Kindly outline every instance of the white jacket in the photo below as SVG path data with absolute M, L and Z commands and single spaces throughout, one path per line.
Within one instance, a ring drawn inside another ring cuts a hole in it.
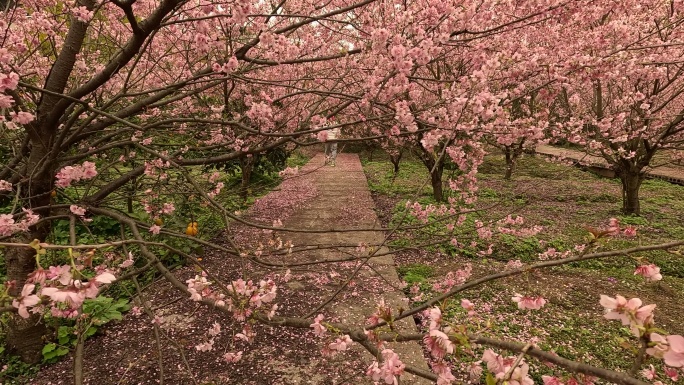
M 337 140 L 340 134 L 340 129 L 339 127 L 335 127 L 335 128 L 327 130 L 327 140 Z

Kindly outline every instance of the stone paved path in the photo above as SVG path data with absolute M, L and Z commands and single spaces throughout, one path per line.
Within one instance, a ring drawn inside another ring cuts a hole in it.
M 374 210 L 374 205 L 360 161 L 356 154 L 340 154 L 334 167 L 315 167 L 324 165 L 324 156 L 319 153 L 310 161 L 305 170 L 315 169 L 311 175 L 318 194 L 303 207 L 291 215 L 284 223 L 285 227 L 322 230 L 329 229 L 363 229 L 367 231 L 353 231 L 322 233 L 285 233 L 280 235 L 291 240 L 296 245 L 356 245 L 363 243 L 370 245 L 379 245 L 383 243 L 384 235 L 383 231 L 368 231 L 368 229 L 380 228 L 380 223 Z M 356 289 L 347 290 L 324 309 L 323 314 L 337 316 L 342 322 L 349 321 L 361 325 L 372 312 L 375 304 L 381 298 L 395 310 L 402 306 L 406 307 L 406 297 L 400 289 L 400 281 L 391 255 L 371 258 L 368 263 L 369 267 L 361 270 L 358 277 L 353 279 L 354 287 L 373 287 L 372 293 L 348 295 Z M 428 370 L 420 345 L 416 343 L 404 343 L 392 346 L 405 364 Z M 297 259 L 322 260 L 348 257 L 353 248 L 340 249 L 339 251 L 326 249 L 313 251 Z M 417 330 L 411 318 L 398 323 L 399 332 L 413 333 Z M 402 378 L 401 384 L 426 384 L 430 382 L 406 373 Z M 372 357 L 359 347 L 356 353 L 363 356 L 364 361 L 371 362 Z M 371 383 L 367 378 L 359 377 L 355 383 Z M 382 247 L 379 251 L 384 252 L 388 248 Z
M 593 156 L 577 150 L 561 148 L 547 145 L 541 145 L 536 147 L 536 152 L 540 154 L 579 161 L 583 164 L 594 167 L 608 169 L 610 165 L 602 158 L 597 156 Z M 661 166 L 654 168 L 648 168 L 646 172 L 647 178 L 653 178 L 662 179 L 677 184 L 684 185 L 684 168 Z

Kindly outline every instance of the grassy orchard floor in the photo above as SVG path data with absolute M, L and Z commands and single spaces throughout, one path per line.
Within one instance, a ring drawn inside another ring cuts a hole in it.
M 395 260 L 405 281 L 419 284 L 422 291 L 429 294 L 433 283 L 442 279 L 447 272 L 462 268 L 465 263 L 473 263 L 473 278 L 501 270 L 506 261 L 518 259 L 526 263 L 538 260 L 538 254 L 551 246 L 562 251 L 584 242 L 588 234 L 584 226 L 601 227 L 611 217 L 618 217 L 623 224 L 632 224 L 638 227 L 637 239 L 614 238 L 602 246 L 603 250 L 658 243 L 684 238 L 684 187 L 653 180 L 645 181 L 641 191 L 643 217 L 625 217 L 620 214 L 621 198 L 619 181 L 600 178 L 572 167 L 548 162 L 542 158 L 526 157 L 522 159 L 512 181 L 503 180 L 504 161 L 501 156 L 489 156 L 480 169 L 480 197 L 476 207 L 488 209 L 470 216 L 466 222 L 496 220 L 511 213 L 522 215 L 528 225 L 541 225 L 545 229 L 535 237 L 519 239 L 503 235 L 494 237 L 494 253 L 484 259 L 471 250 L 457 250 L 448 245 L 397 252 Z M 492 283 L 463 293 L 463 297 L 474 302 L 481 319 L 493 321 L 486 334 L 524 342 L 537 341 L 541 348 L 553 350 L 564 357 L 624 371 L 630 367 L 634 354 L 621 346 L 622 341 L 636 342 L 618 322 L 602 319 L 603 310 L 598 301 L 601 294 L 641 298 L 645 304 L 656 303 L 655 319 L 658 326 L 673 334 L 684 334 L 684 305 L 684 259 L 662 251 L 630 257 L 620 257 L 579 263 Z M 395 180 L 389 160 L 376 158 L 363 163 L 379 216 L 385 226 L 394 224 L 403 213 L 406 199 L 412 199 L 428 176 L 425 167 L 417 160 L 407 159 L 401 163 L 401 169 Z M 413 246 L 436 234 L 444 234 L 444 225 L 435 225 L 418 232 L 398 232 L 391 240 L 395 247 Z M 542 312 L 519 311 L 510 298 L 516 292 L 541 295 L 549 301 Z M 665 278 L 661 282 L 647 283 L 633 272 L 637 262 L 633 257 L 642 257 L 659 266 Z M 448 304 L 446 314 L 456 320 L 467 319 L 457 298 Z M 552 370 L 537 362 L 532 362 L 535 379 L 539 382 L 541 374 L 551 374 Z M 429 182 L 418 194 L 420 203 L 433 203 Z M 538 241 L 546 241 L 547 247 L 541 247 Z M 463 366 L 472 359 L 464 358 Z

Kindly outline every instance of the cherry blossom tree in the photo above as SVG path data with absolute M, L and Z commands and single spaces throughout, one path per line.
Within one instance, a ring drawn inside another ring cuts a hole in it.
M 34 239 L 45 240 L 55 219 L 73 215 L 83 220 L 98 209 L 112 208 L 125 195 L 131 207 L 130 191 L 156 191 L 141 202 L 151 219 L 173 213 L 172 192 L 184 185 L 199 188 L 196 178 L 186 170 L 195 166 L 249 159 L 269 150 L 295 144 L 297 137 L 307 137 L 328 107 L 325 101 L 334 89 L 322 62 L 346 58 L 350 53 L 324 41 L 332 41 L 334 31 L 345 28 L 354 10 L 372 1 L 337 7 L 333 5 L 317 11 L 321 18 L 340 16 L 340 22 L 332 21 L 333 31 L 316 23 L 317 17 L 283 17 L 291 11 L 312 12 L 305 4 L 289 7 L 233 2 L 193 2 L 179 1 L 140 1 L 84 2 L 76 4 L 33 1 L 14 5 L 3 14 L 2 85 L 4 153 L 4 167 L 0 175 L 7 198 L 14 197 L 20 205 L 3 220 L 2 235 L 26 244 Z M 27 320 L 14 316 L 8 343 L 32 361 L 38 359 L 45 330 L 36 313 Z M 19 294 L 29 275 L 37 268 L 34 250 L 14 247 L 6 255 L 10 296 Z M 220 190 L 214 179 L 205 177 L 210 193 Z M 286 67 L 290 81 L 281 81 Z M 320 78 L 320 93 L 315 85 Z
M 602 158 L 610 165 L 622 182 L 623 200 L 623 212 L 630 214 L 640 214 L 639 190 L 647 169 L 654 164 L 654 156 L 664 150 L 680 150 L 684 131 L 682 123 L 682 64 L 680 60 L 682 31 L 680 26 L 681 10 L 678 2 L 627 2 L 619 5 L 613 4 L 593 8 L 589 14 L 577 14 L 582 18 L 590 17 L 593 22 L 587 23 L 565 36 L 571 54 L 567 54 L 567 60 L 559 61 L 559 67 L 568 74 L 561 85 L 557 109 L 563 128 L 561 136 L 585 149 L 588 154 Z
M 466 289 L 529 271 L 578 261 L 680 247 L 680 242 L 603 252 L 594 242 L 566 258 L 513 267 L 491 276 L 472 279 L 468 266 L 447 278 L 443 292 L 419 306 L 398 311 L 380 302 L 366 325 L 330 322 L 315 310 L 308 318 L 279 316 L 278 281 L 266 276 L 258 280 L 232 279 L 224 282 L 192 256 L 159 239 L 181 239 L 221 250 L 229 258 L 265 264 L 260 256 L 293 252 L 294 246 L 281 238 L 249 250 L 228 237 L 229 247 L 198 239 L 199 224 L 190 217 L 184 230 L 165 225 L 181 205 L 192 201 L 184 192 L 222 215 L 226 226 L 236 222 L 268 232 L 284 231 L 280 216 L 268 223 L 248 220 L 218 204 L 214 199 L 224 187 L 219 174 L 203 172 L 203 167 L 249 160 L 267 152 L 317 143 L 318 134 L 333 126 L 362 128 L 353 140 L 394 140 L 405 137 L 419 142 L 427 163 L 442 188 L 441 167 L 447 158 L 460 170 L 448 186 L 457 193 L 439 208 L 412 204 L 410 214 L 428 222 L 431 215 L 452 217 L 461 226 L 475 196 L 477 168 L 484 156 L 483 135 L 509 131 L 513 141 L 524 135 L 513 130 L 496 131 L 535 117 L 540 128 L 546 116 L 530 111 L 524 119 L 516 115 L 515 101 L 538 96 L 531 90 L 563 80 L 563 71 L 548 68 L 552 63 L 535 64 L 520 77 L 531 87 L 511 92 L 508 72 L 523 64 L 528 47 L 500 43 L 522 30 L 542 35 L 549 24 L 557 27 L 571 17 L 586 31 L 578 16 L 588 7 L 594 13 L 606 12 L 601 2 L 523 1 L 461 2 L 426 0 L 412 2 L 375 0 L 315 2 L 129 0 L 61 2 L 33 0 L 8 4 L 0 22 L 3 40 L 0 49 L 0 106 L 3 110 L 0 183 L 5 211 L 0 217 L 0 242 L 6 249 L 7 278 L 0 300 L 12 316 L 7 344 L 27 361 L 38 361 L 46 330 L 42 316 L 75 319 L 79 336 L 75 349 L 74 380 L 83 384 L 83 340 L 89 324 L 83 306 L 116 280 L 127 280 L 151 268 L 184 298 L 224 313 L 242 326 L 233 335 L 246 343 L 255 339 L 254 323 L 309 330 L 322 339 L 324 354 L 338 354 L 357 342 L 377 358 L 365 371 L 371 380 L 394 384 L 406 372 L 446 384 L 454 378 L 444 358 L 480 344 L 520 355 L 516 359 L 488 349 L 481 358 L 493 379 L 530 384 L 529 366 L 523 359 L 527 355 L 575 372 L 625 384 L 642 384 L 630 375 L 574 362 L 537 348 L 483 337 L 442 319 L 439 304 Z M 647 354 L 663 360 L 668 367 L 682 367 L 682 336 L 656 333 L 651 307 L 617 297 L 600 299 L 609 319 L 620 320 L 638 339 L 654 346 L 637 363 Z M 423 341 L 435 360 L 431 373 L 402 363 L 400 354 L 385 346 L 386 341 Z M 118 225 L 118 239 L 86 243 L 77 237 L 76 229 L 104 216 Z M 196 276 L 183 281 L 160 260 L 161 251 L 173 251 L 198 268 Z M 428 331 L 399 336 L 392 327 L 396 321 L 422 313 L 430 318 Z M 520 309 L 541 310 L 547 302 L 541 297 L 523 293 L 512 298 Z M 68 221 L 69 244 L 48 241 L 57 221 Z M 210 324 L 205 340 L 194 347 L 199 351 L 210 351 L 222 325 Z M 527 234 L 516 219 L 507 218 L 497 225 L 502 233 Z M 349 260 L 365 261 L 383 252 L 361 246 Z M 637 272 L 652 281 L 660 276 L 656 266 L 645 266 Z M 470 230 L 481 238 L 492 237 L 487 223 Z M 143 303 L 143 309 L 159 334 L 160 319 Z M 224 361 L 239 362 L 244 351 L 227 351 Z M 64 262 L 52 264 L 44 255 L 59 252 Z M 620 8 L 626 16 L 640 4 L 633 2 Z M 460 303 L 467 312 L 475 312 L 475 300 Z M 597 239 L 620 231 L 615 222 Z M 293 189 L 302 196 L 312 189 L 301 185 Z M 108 258 L 102 250 L 116 249 Z M 572 116 L 562 126 L 571 128 Z

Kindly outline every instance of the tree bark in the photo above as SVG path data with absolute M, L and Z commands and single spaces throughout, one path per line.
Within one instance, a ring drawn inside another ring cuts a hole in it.
M 393 165 L 393 170 L 395 178 L 399 172 L 400 167 L 399 169 L 400 162 L 403 154 L 400 150 L 398 153 L 394 154 L 390 154 L 390 160 Z
M 431 171 L 431 183 L 433 190 L 433 196 L 436 202 L 442 202 L 444 198 L 443 193 L 443 185 L 442 181 L 443 169 L 443 162 L 441 162 Z
M 524 151 L 524 147 L 525 139 L 522 139 L 517 142 L 513 144 L 505 146 L 502 149 L 505 155 L 506 167 L 504 178 L 506 180 L 510 180 L 512 176 L 516 169 L 518 159 L 523 155 Z
M 640 207 L 639 190 L 645 176 L 640 172 L 621 171 L 619 174 L 620 179 L 622 183 L 623 211 L 626 214 L 640 215 Z
M 34 143 L 27 161 L 27 174 L 33 177 L 25 179 L 21 182 L 21 194 L 20 199 L 26 207 L 49 207 L 53 187 L 52 180 L 54 173 L 54 163 L 47 160 L 48 149 L 41 143 Z M 14 312 L 10 317 L 6 342 L 10 351 L 17 353 L 25 362 L 36 363 L 42 359 L 42 348 L 47 330 L 41 318 L 37 315 L 33 315 L 27 319 L 24 319 Z M 7 280 L 16 283 L 9 294 L 15 297 L 19 295 L 29 274 L 36 270 L 35 250 L 27 248 L 9 248 L 5 253 L 5 261 L 7 268 Z M 30 228 L 28 233 L 17 236 L 21 242 L 28 243 L 35 239 L 44 241 L 50 229 L 50 222 L 45 222 L 37 226 Z M 41 212 L 41 216 L 49 216 L 49 212 Z M 49 162 L 46 166 L 45 162 Z
M 9 351 L 20 356 L 23 361 L 34 364 L 42 361 L 42 348 L 45 342 L 43 337 L 47 334 L 47 330 L 39 315 L 33 314 L 27 319 L 22 318 L 16 313 L 10 313 L 6 343 Z M 9 294 L 14 296 L 19 295 L 29 274 L 34 271 L 36 267 L 35 256 L 35 250 L 27 248 L 7 248 L 5 255 L 8 281 L 14 281 L 15 285 Z M 27 243 L 31 237 L 41 235 L 34 232 L 22 240 Z
M 506 149 L 505 152 L 506 168 L 504 178 L 506 180 L 510 180 L 515 169 L 517 158 L 509 149 Z
M 419 142 L 417 145 L 418 154 L 422 162 L 426 167 L 430 173 L 431 183 L 433 190 L 433 198 L 438 202 L 442 202 L 444 198 L 443 193 L 442 177 L 445 163 L 445 158 L 440 156 L 435 156 L 432 152 L 425 149 Z
M 241 180 L 240 195 L 243 200 L 246 200 L 248 196 L 249 186 L 251 181 L 251 177 L 254 165 L 256 161 L 256 155 L 249 157 L 244 157 L 240 159 L 241 176 Z

